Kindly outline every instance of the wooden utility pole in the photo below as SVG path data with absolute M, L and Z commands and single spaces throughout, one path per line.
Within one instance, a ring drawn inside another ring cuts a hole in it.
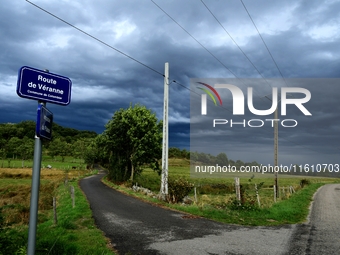
M 276 196 L 278 199 L 279 195 L 278 176 L 278 108 L 277 106 L 274 115 L 274 119 L 277 121 L 274 121 L 274 167 L 275 173 L 274 171 L 275 179 L 274 184 L 275 186 Z
M 160 194 L 163 199 L 168 195 L 168 110 L 169 88 L 169 63 L 165 63 L 164 85 L 164 98 L 163 119 L 163 131 L 162 152 L 162 166 L 161 183 L 161 187 Z

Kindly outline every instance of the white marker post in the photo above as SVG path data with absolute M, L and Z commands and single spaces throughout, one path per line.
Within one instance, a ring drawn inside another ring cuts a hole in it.
M 169 91 L 169 63 L 165 63 L 164 87 L 164 99 L 163 120 L 163 132 L 162 153 L 162 166 L 161 183 L 161 187 L 160 194 L 163 200 L 168 194 L 168 101 L 169 95 L 168 97 Z

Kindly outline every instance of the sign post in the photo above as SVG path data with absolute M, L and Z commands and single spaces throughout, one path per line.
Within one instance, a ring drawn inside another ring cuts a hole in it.
M 38 212 L 39 193 L 42 150 L 42 139 L 52 140 L 52 133 L 53 113 L 46 108 L 46 102 L 62 105 L 67 105 L 70 103 L 71 95 L 71 87 L 72 83 L 70 79 L 66 77 L 51 73 L 47 70 L 44 71 L 29 67 L 24 66 L 19 69 L 19 72 L 16 92 L 21 97 L 36 100 L 38 101 L 36 128 L 33 165 L 32 174 L 32 180 L 30 204 L 30 211 L 27 255 L 35 255 L 36 239 L 36 235 Z
M 36 231 L 37 227 L 38 209 L 39 196 L 40 178 L 41 165 L 42 149 L 42 140 L 35 134 L 34 156 L 33 160 L 32 181 L 31 189 L 30 208 L 29 227 L 28 240 L 28 244 L 27 255 L 35 255 L 36 239 Z M 46 104 L 42 102 L 39 102 L 38 107 Z

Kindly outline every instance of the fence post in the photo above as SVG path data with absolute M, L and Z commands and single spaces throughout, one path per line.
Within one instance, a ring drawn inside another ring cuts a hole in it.
M 56 197 L 53 197 L 53 206 L 54 220 L 54 224 L 57 225 L 57 217 L 56 202 Z
M 255 184 L 256 197 L 257 197 L 258 204 L 259 208 L 261 206 L 260 202 L 260 198 L 258 192 L 257 184 Z
M 197 196 L 196 185 L 194 188 L 194 195 L 195 203 L 197 203 Z
M 240 185 L 239 177 L 236 177 L 234 178 L 235 182 L 235 187 L 236 193 L 236 197 L 239 202 L 241 201 Z
M 273 185 L 274 195 L 274 202 L 276 202 L 276 187 L 277 186 Z
M 71 186 L 71 191 L 72 205 L 73 209 L 75 206 L 75 193 L 74 186 Z

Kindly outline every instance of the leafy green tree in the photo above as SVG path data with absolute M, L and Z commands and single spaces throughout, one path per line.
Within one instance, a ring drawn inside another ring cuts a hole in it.
M 111 120 L 106 125 L 106 129 L 103 136 L 106 140 L 104 148 L 106 157 L 109 157 L 109 177 L 116 181 L 120 181 L 133 180 L 135 175 L 141 172 L 142 166 L 148 164 L 155 170 L 159 170 L 158 160 L 161 158 L 162 122 L 158 122 L 156 115 L 144 106 L 138 104 L 127 109 L 121 109 L 115 112 Z
M 171 147 L 170 146 L 168 153 L 169 158 L 180 158 L 181 152 L 179 148 Z
M 185 149 L 183 149 L 180 154 L 181 156 L 181 158 L 188 159 L 190 159 L 190 153 Z
M 216 157 L 216 163 L 219 165 L 223 166 L 227 166 L 229 162 L 228 159 L 227 155 L 224 153 L 219 153 Z
M 34 140 L 30 139 L 29 138 L 25 136 L 21 141 L 21 143 L 17 149 L 18 154 L 22 160 L 22 167 L 24 167 L 24 161 L 30 158 L 33 158 L 34 148 Z
M 36 122 L 34 121 L 23 121 L 15 125 L 17 128 L 17 136 L 21 139 L 25 137 L 25 136 L 29 138 L 34 139 L 35 135 Z
M 7 146 L 7 157 L 9 158 L 13 158 L 13 159 L 17 157 L 18 153 L 19 146 L 21 145 L 22 141 L 17 137 L 13 137 L 8 141 Z
M 191 163 L 194 163 L 198 161 L 199 159 L 199 154 L 196 150 L 195 152 L 190 152 L 190 157 Z
M 7 155 L 6 140 L 1 138 L 0 136 L 0 154 L 2 159 L 2 163 L 1 166 L 3 169 L 4 165 L 4 160 L 5 160 Z
M 49 154 L 54 160 L 56 156 L 61 156 L 62 158 L 62 162 L 64 162 L 65 158 L 65 156 L 67 156 L 71 154 L 71 146 L 65 140 L 64 142 L 61 138 L 57 138 L 50 142 L 48 150 L 49 150 Z
M 10 167 L 11 161 L 12 159 L 16 159 L 19 153 L 19 148 L 22 142 L 18 137 L 13 137 L 6 143 L 5 147 L 8 164 L 8 167 Z
M 13 137 L 17 137 L 17 128 L 15 124 L 9 123 L 5 123 L 7 124 L 1 124 L 0 127 L 0 136 L 7 141 L 8 141 Z
M 242 160 L 237 160 L 235 163 L 236 167 L 239 168 L 242 166 L 246 165 L 245 164 Z
M 84 159 L 84 157 L 88 146 L 90 143 L 91 145 L 92 139 L 79 138 L 71 145 L 72 153 L 73 157 L 77 158 Z

